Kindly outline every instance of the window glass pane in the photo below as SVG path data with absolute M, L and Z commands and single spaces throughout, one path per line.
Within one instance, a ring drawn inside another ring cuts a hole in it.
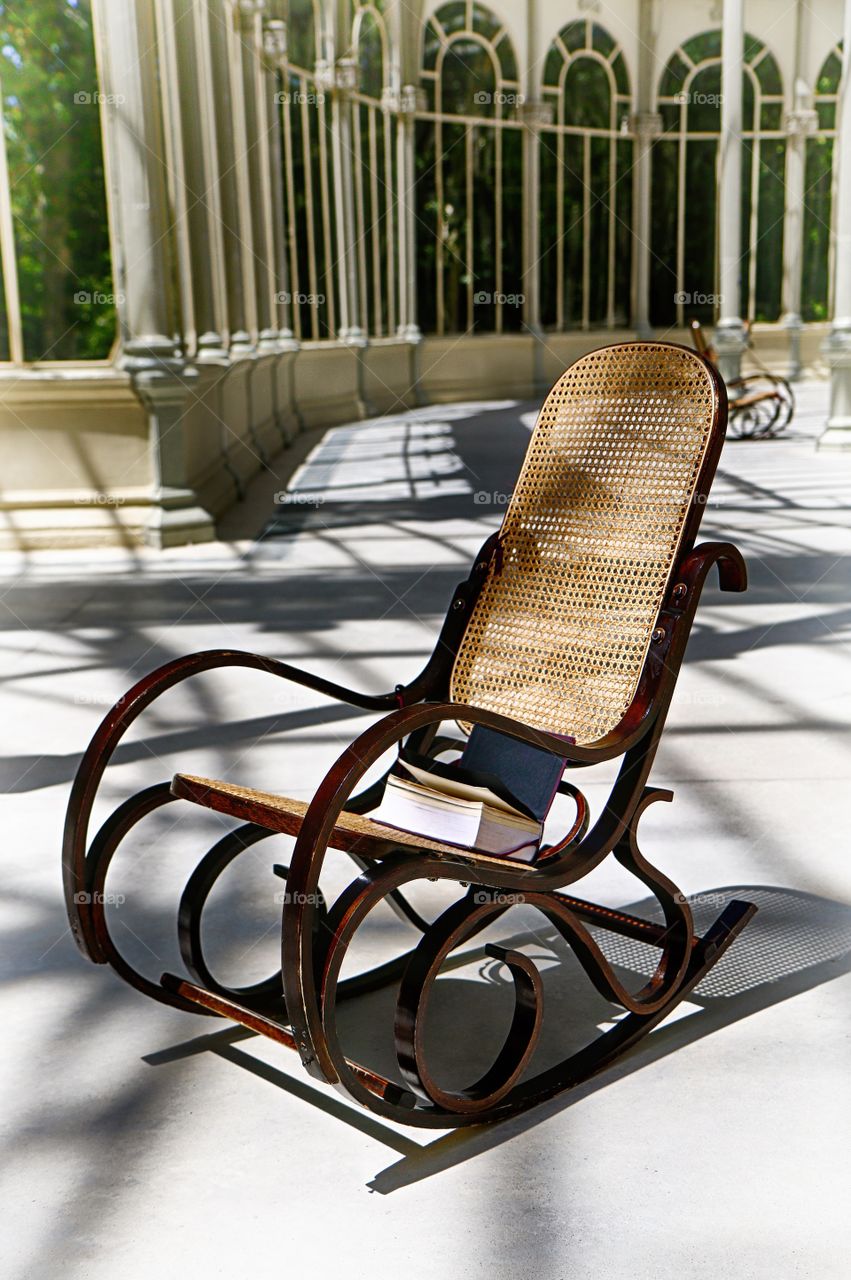
M 447 36 L 466 28 L 466 7 L 464 3 L 454 0 L 454 2 L 442 6 L 435 15 Z
M 819 124 L 819 128 L 823 130 L 833 130 L 836 126 L 836 104 L 832 102 L 821 102 L 816 105 Z
M 669 61 L 662 75 L 659 86 L 659 95 L 663 97 L 670 97 L 679 92 L 689 70 L 685 61 L 676 53 Z
M 592 28 L 592 48 L 607 58 L 613 50 L 615 46 L 614 41 L 605 29 L 595 23 Z
M 663 132 L 676 132 L 680 130 L 681 126 L 681 107 L 677 102 L 676 104 L 661 104 L 660 109 Z
M 632 209 L 634 146 L 631 139 L 619 138 L 616 143 L 617 151 L 617 184 L 616 193 L 614 320 L 615 327 L 625 327 L 629 325 L 631 305 L 632 221 Z
M 417 261 L 417 302 L 418 322 L 424 332 L 434 332 L 437 326 L 436 307 L 436 276 L 437 266 L 436 249 L 438 237 L 438 206 L 435 191 L 435 127 L 430 121 L 416 121 L 415 144 L 415 180 L 414 203 L 417 218 L 416 231 Z
M 0 262 L 0 360 L 7 361 L 11 358 L 5 298 L 5 282 L 2 267 L 2 262 Z
M 564 91 L 566 103 L 565 122 L 574 126 L 585 127 L 608 128 L 610 124 L 610 108 L 611 92 L 609 78 L 605 68 L 593 58 L 581 57 L 571 63 L 566 78 Z
M 802 318 L 806 321 L 822 321 L 828 317 L 828 270 L 830 237 L 833 139 L 816 137 L 807 139 L 804 205 L 804 230 L 803 279 L 805 283 L 802 299 Z
M 691 82 L 687 100 L 687 128 L 689 132 L 719 132 L 721 123 L 721 68 L 718 62 L 709 65 L 698 71 Z
M 541 135 L 539 230 L 541 255 L 539 280 L 541 320 L 543 327 L 553 327 L 557 321 L 557 265 L 559 250 L 557 243 L 557 175 L 559 170 L 556 135 L 544 129 Z
M 545 85 L 557 86 L 559 82 L 559 78 L 564 60 L 560 49 L 556 46 L 551 46 L 546 58 L 544 66 L 543 81 Z
M 743 116 L 743 128 L 746 132 L 754 129 L 755 104 L 755 88 L 753 80 L 750 74 L 745 70 L 743 81 L 743 102 L 742 106 Z
M 466 304 L 465 220 L 466 200 L 465 141 L 466 125 L 443 125 L 443 155 L 437 159 L 442 166 L 444 190 L 442 213 L 441 245 L 443 256 L 444 280 L 444 301 L 443 326 L 447 332 L 456 332 L 467 327 Z
M 441 110 L 447 114 L 492 116 L 495 112 L 494 96 L 496 84 L 494 66 L 488 51 L 479 41 L 461 37 L 452 42 L 443 60 L 441 70 Z
M 626 95 L 630 93 L 629 79 L 624 58 L 622 53 L 619 53 L 612 63 L 612 66 L 615 76 L 618 94 Z
M 472 8 L 472 29 L 487 38 L 493 37 L 499 28 L 499 24 L 491 13 L 485 8 L 478 4 L 474 4 Z
M 613 144 L 609 139 L 593 137 L 588 140 L 590 154 L 589 183 L 592 196 L 589 211 L 589 258 L 591 266 L 589 277 L 588 319 L 591 326 L 603 326 L 607 321 L 608 303 L 607 292 L 609 272 L 609 232 L 610 202 L 614 194 L 610 177 L 610 155 Z
M 752 174 L 754 161 L 754 150 L 746 143 L 743 149 L 741 205 L 742 252 L 740 262 L 739 285 L 739 300 L 737 314 L 747 318 L 753 318 L 749 314 L 749 290 L 751 258 L 754 247 L 751 243 L 750 232 Z
M 684 42 L 682 48 L 692 62 L 697 65 L 708 58 L 717 58 L 721 56 L 721 30 L 715 30 L 703 33 Z
M 772 322 L 779 319 L 781 311 L 782 262 L 785 197 L 785 140 L 762 140 L 760 147 L 759 208 L 757 234 L 758 244 L 754 320 Z
M 816 94 L 833 94 L 837 93 L 841 77 L 841 62 L 836 53 L 832 52 L 825 61 L 820 72 L 816 85 Z
M 314 0 L 289 0 L 287 33 L 288 55 L 290 62 L 304 69 L 312 71 L 318 56 L 315 34 L 316 26 L 316 17 L 314 9 Z
M 517 223 L 522 207 L 523 183 L 522 150 L 522 136 L 519 130 L 501 130 L 503 188 L 502 289 L 506 297 L 502 315 L 502 326 L 504 330 L 515 331 L 522 329 L 523 317 L 523 306 L 522 301 L 523 287 L 522 236 L 517 233 Z
M 587 140 L 577 135 L 566 135 L 564 140 L 565 172 L 564 238 L 563 243 L 565 291 L 565 322 L 568 327 L 580 327 L 582 318 L 583 212 L 583 150 Z
M 684 305 L 686 319 L 696 318 L 704 323 L 712 323 L 714 316 L 714 307 L 711 298 L 715 291 L 716 271 L 716 169 L 717 141 L 696 139 L 688 142 L 686 150 L 686 165 L 685 250 L 683 287 L 687 295 Z
M 745 33 L 744 42 L 744 60 L 749 63 L 753 62 L 764 47 L 763 43 L 752 35 Z
M 766 54 L 756 68 L 756 74 L 763 93 L 773 95 L 782 93 L 782 83 L 779 69 L 775 60 L 771 54 Z
M 675 322 L 675 294 L 677 289 L 676 268 L 676 231 L 677 221 L 679 146 L 677 142 L 660 140 L 654 144 L 652 155 L 652 197 L 651 206 L 652 228 L 651 281 L 651 322 L 654 326 L 667 327 Z
M 561 31 L 560 34 L 563 44 L 569 53 L 575 52 L 586 47 L 587 24 L 583 21 L 578 21 L 570 24 Z
M 115 302 L 111 267 L 100 120 L 101 100 L 94 57 L 90 0 L 57 0 L 56 4 L 0 8 L 0 69 L 4 128 L 7 148 L 25 354 L 27 360 L 104 359 L 109 356 L 116 330 Z
M 474 300 L 473 320 L 476 332 L 493 331 L 496 326 L 496 223 L 495 192 L 496 145 L 494 130 L 476 128 L 473 134 L 473 234 L 471 250 L 472 281 Z M 465 259 L 468 251 L 465 237 L 462 248 Z M 462 283 L 467 285 L 467 276 L 465 272 Z
M 380 100 L 383 83 L 383 48 L 380 29 L 374 17 L 367 12 L 360 27 L 358 49 L 358 63 L 359 87 L 362 92 Z
M 782 126 L 782 103 L 765 103 L 761 109 L 761 127 L 763 131 L 768 131 L 779 130 Z
M 426 70 L 434 70 L 437 58 L 441 45 L 440 37 L 430 21 L 425 28 L 423 55 L 423 68 Z
M 512 46 L 506 33 L 496 46 L 496 51 L 499 62 L 501 77 L 507 81 L 516 81 L 518 77 L 517 65 Z

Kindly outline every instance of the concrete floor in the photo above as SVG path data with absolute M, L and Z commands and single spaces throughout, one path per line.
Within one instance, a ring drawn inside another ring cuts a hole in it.
M 635 1280 L 645 1277 L 847 1277 L 849 1262 L 851 867 L 847 813 L 851 747 L 851 458 L 818 454 L 813 446 L 827 408 L 824 384 L 804 384 L 794 431 L 780 442 L 727 444 L 703 535 L 736 540 L 749 560 L 752 587 L 744 598 L 707 591 L 653 778 L 676 791 L 675 803 L 647 813 L 643 848 L 692 898 L 703 922 L 733 893 L 759 901 L 757 920 L 689 1003 L 614 1072 L 515 1122 L 454 1136 L 399 1129 L 368 1117 L 308 1079 L 286 1051 L 149 1002 L 77 954 L 65 925 L 59 882 L 59 837 L 68 788 L 82 749 L 106 708 L 141 674 L 185 651 L 224 645 L 257 650 L 373 691 L 409 677 L 428 654 L 452 588 L 502 511 L 533 422 L 531 406 L 508 403 L 435 407 L 327 432 L 286 489 L 286 471 L 270 476 L 229 523 L 234 541 L 192 551 L 6 556 L 0 593 L 4 663 L 4 889 L 2 1259 L 3 1280 L 321 1276 Z M 216 672 L 166 696 L 132 731 L 106 780 L 103 808 L 181 768 L 305 796 L 367 718 L 257 674 Z M 142 828 L 110 878 L 115 938 L 151 976 L 178 966 L 174 906 L 189 869 L 223 829 L 218 817 L 178 804 Z M 209 904 L 209 948 L 223 976 L 248 982 L 275 970 L 280 886 L 268 868 L 287 854 L 282 836 L 227 873 Z M 504 983 L 478 949 L 446 981 L 445 1017 L 469 1063 L 487 1051 L 503 1009 Z M 568 1039 L 571 1016 L 602 1024 L 617 1013 L 595 997 L 563 992 L 568 961 L 540 919 L 515 908 L 498 927 L 540 961 L 551 1024 Z M 586 893 L 617 906 L 642 899 L 622 871 L 598 870 Z M 402 939 L 403 929 L 389 914 L 367 927 L 359 955 L 366 962 Z M 388 1003 L 376 997 L 369 1006 L 381 1035 L 350 1031 L 362 1054 L 387 1055 Z M 634 946 L 616 957 L 636 982 L 646 960 Z M 606 794 L 602 779 L 588 786 L 592 803 Z M 259 542 L 241 535 L 266 525 Z

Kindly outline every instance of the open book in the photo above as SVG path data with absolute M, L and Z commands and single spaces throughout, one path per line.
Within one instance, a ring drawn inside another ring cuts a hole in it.
M 443 842 L 529 862 L 535 858 L 542 835 L 543 823 L 486 786 L 474 785 L 460 778 L 447 776 L 448 771 L 437 773 L 400 759 L 388 777 L 382 802 L 369 816 L 373 820 Z

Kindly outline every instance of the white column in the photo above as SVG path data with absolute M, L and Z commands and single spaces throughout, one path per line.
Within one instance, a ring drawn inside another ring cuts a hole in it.
M 805 68 L 806 7 L 803 0 L 796 0 L 796 20 L 793 93 L 792 108 L 785 117 L 786 143 L 785 198 L 783 240 L 782 321 L 789 337 L 789 377 L 797 378 L 801 371 L 800 344 L 804 206 L 807 139 L 817 128 L 817 113 L 813 110 L 812 93 L 803 76 Z
M 401 89 L 398 106 L 397 171 L 399 210 L 399 282 L 400 294 L 398 335 L 413 344 L 421 343 L 422 336 L 417 321 L 416 284 L 415 138 L 415 118 L 420 92 L 414 84 L 405 84 Z
M 843 61 L 837 117 L 837 133 L 834 151 L 834 164 L 837 168 L 832 224 L 834 247 L 834 316 L 830 334 L 822 350 L 831 371 L 830 413 L 825 431 L 819 441 L 819 448 L 851 448 L 851 0 L 845 0 L 843 32 Z
M 743 122 L 744 0 L 724 0 L 722 29 L 721 128 L 718 184 L 720 225 L 719 230 L 719 317 L 715 337 L 720 372 L 727 382 L 739 376 L 742 351 L 746 344 L 740 308 L 742 128 Z
M 177 301 L 174 290 L 174 232 L 168 209 L 164 127 L 159 78 L 170 74 L 168 66 L 159 66 L 154 7 L 145 0 L 127 0 L 119 6 L 110 0 L 94 0 L 95 36 L 104 103 L 103 128 L 110 210 L 110 230 L 117 287 L 122 353 L 119 361 L 128 371 L 148 417 L 152 472 L 151 513 L 144 536 L 155 547 L 212 539 L 214 524 L 187 483 L 184 424 L 198 374 L 186 364 L 174 337 L 177 326 Z
M 783 316 L 782 323 L 788 332 L 790 357 L 789 376 L 796 379 L 801 373 L 800 349 L 803 240 L 805 169 L 806 165 L 806 140 L 815 130 L 817 123 L 817 113 L 812 109 L 810 92 L 807 85 L 800 79 L 795 83 L 795 109 L 787 114 L 785 122 L 787 138 L 786 156 L 782 299 Z
M 172 244 L 170 240 L 162 111 L 160 106 L 154 10 L 142 0 L 129 0 L 121 5 L 95 0 L 93 15 L 104 106 L 102 119 L 109 192 L 110 228 L 114 245 L 113 259 L 124 364 L 173 358 L 177 352 L 174 336 L 176 314 Z
M 385 10 L 390 41 L 389 90 L 386 108 L 396 115 L 396 185 L 398 209 L 397 235 L 398 255 L 398 318 L 397 335 L 411 344 L 412 360 L 412 381 L 416 384 L 418 377 L 418 352 L 422 337 L 417 321 L 416 283 L 415 136 L 415 114 L 424 96 L 417 87 L 420 27 L 419 11 L 404 0 L 388 0 Z
M 535 392 L 545 390 L 543 335 L 540 316 L 540 167 L 541 127 L 552 120 L 552 106 L 537 99 L 536 94 L 540 72 L 538 29 L 538 9 L 536 0 L 527 0 L 527 47 L 525 61 L 521 71 L 521 83 L 524 99 L 518 113 L 524 125 L 522 140 L 523 153 L 522 242 L 523 324 L 533 341 L 532 385 Z
M 662 118 L 652 110 L 655 104 L 654 79 L 659 72 L 655 56 L 656 25 L 655 20 L 655 0 L 640 0 L 639 15 L 639 48 L 637 74 L 636 112 L 631 121 L 631 128 L 635 138 L 634 202 L 632 246 L 633 250 L 633 310 L 637 339 L 645 340 L 652 337 L 650 318 L 651 197 L 652 170 L 651 157 L 653 141 L 661 134 Z
M 533 388 L 537 391 L 546 389 L 543 362 L 544 349 L 540 313 L 540 235 L 539 224 L 540 202 L 540 165 L 541 127 L 552 122 L 552 107 L 547 103 L 527 98 L 518 111 L 524 126 L 522 142 L 523 149 L 522 238 L 523 323 L 526 330 L 533 339 Z
M 253 237 L 254 246 L 258 319 L 258 351 L 276 354 L 278 350 L 277 313 L 277 290 L 275 262 L 274 214 L 270 107 L 274 105 L 274 95 L 267 71 L 264 26 L 265 0 L 242 0 L 242 41 L 246 123 L 248 131 L 249 178 L 252 195 Z
M 191 7 L 191 26 L 178 42 L 179 49 L 188 47 L 193 57 L 198 103 L 197 113 L 184 98 L 184 112 L 190 132 L 187 159 L 190 187 L 200 198 L 197 208 L 190 211 L 192 230 L 192 251 L 199 291 L 197 305 L 199 328 L 197 360 L 217 364 L 226 361 L 229 340 L 223 221 L 220 193 L 220 171 L 216 131 L 216 100 L 209 9 L 197 0 L 183 0 Z
M 264 36 L 268 75 L 271 82 L 271 99 L 274 105 L 269 142 L 271 161 L 275 267 L 277 280 L 276 292 L 278 337 L 280 349 L 295 352 L 299 345 L 293 336 L 292 315 L 287 248 L 286 212 L 284 202 L 284 175 L 281 106 L 277 93 L 276 69 L 285 66 L 287 51 L 287 25 L 282 19 L 272 19 L 267 22 Z
M 246 149 L 248 143 L 242 39 L 242 0 L 227 0 L 222 16 L 215 23 L 217 39 L 214 55 L 220 64 L 220 83 L 226 83 L 229 96 L 218 116 L 224 193 L 224 213 L 228 234 L 228 290 L 231 315 L 231 355 L 235 357 L 252 356 L 256 351 L 258 331 L 256 268 L 252 211 L 251 177 Z
M 325 82 L 331 91 L 331 118 L 333 181 L 335 204 L 336 242 L 339 300 L 339 317 L 338 338 L 351 346 L 366 346 L 366 335 L 359 322 L 359 287 L 357 267 L 353 181 L 355 164 L 361 161 L 353 152 L 351 119 L 352 107 L 351 93 L 357 84 L 357 65 L 352 57 L 343 57 L 338 60 L 335 67 L 325 69 Z

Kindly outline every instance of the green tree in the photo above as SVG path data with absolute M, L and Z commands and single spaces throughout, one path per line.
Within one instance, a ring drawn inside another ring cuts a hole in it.
M 94 56 L 90 0 L 19 0 L 16 4 L 0 3 L 0 78 L 25 349 L 27 360 L 96 359 L 108 357 L 116 333 L 100 120 L 100 96 Z

